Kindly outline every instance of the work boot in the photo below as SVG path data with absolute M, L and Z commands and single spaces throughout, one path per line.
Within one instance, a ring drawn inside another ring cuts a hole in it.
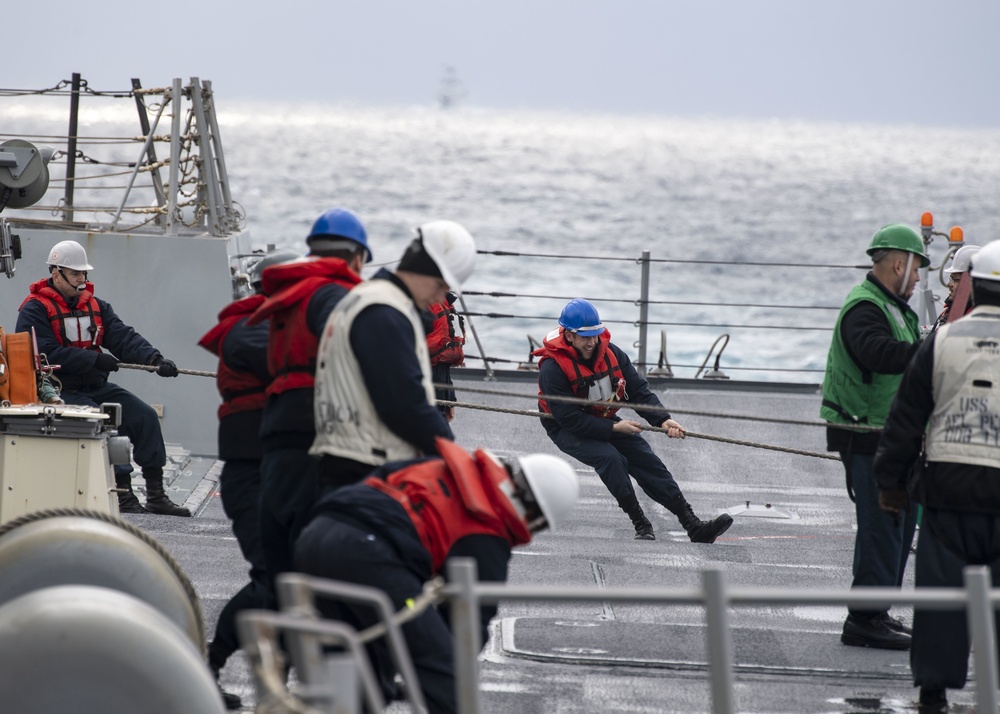
M 694 513 L 689 503 L 682 497 L 676 501 L 667 505 L 668 509 L 677 516 L 680 523 L 687 533 L 691 542 L 698 543 L 714 543 L 718 536 L 724 533 L 733 523 L 732 517 L 727 514 L 723 514 L 711 521 L 702 521 Z
M 223 689 L 219 681 L 221 665 L 218 669 L 214 665 L 210 665 L 217 687 L 226 709 L 232 711 L 242 709 L 242 702 L 240 697 Z M 211 653 L 211 643 L 209 647 Z
M 904 634 L 912 637 L 912 628 L 903 623 L 902 621 L 890 615 L 886 612 L 879 615 L 888 628 L 895 632 Z
M 186 508 L 177 505 L 168 498 L 165 492 L 163 482 L 163 470 L 159 468 L 144 468 L 142 473 L 146 484 L 146 510 L 155 514 L 185 517 L 191 517 L 191 512 Z
M 922 686 L 920 690 L 917 710 L 919 714 L 943 714 L 948 711 L 948 703 L 945 689 L 937 689 Z
M 125 473 L 121 474 L 115 473 L 115 483 L 118 490 L 117 494 L 119 511 L 121 513 L 138 514 L 147 512 L 132 490 L 130 473 Z
M 655 540 L 655 535 L 651 524 L 644 514 L 639 504 L 637 499 L 633 497 L 631 501 L 625 503 L 620 505 L 629 517 L 633 524 L 635 531 L 635 540 Z
M 909 650 L 911 643 L 911 635 L 894 630 L 888 624 L 884 618 L 884 612 L 871 615 L 849 614 L 845 621 L 841 637 L 842 644 L 852 646 L 896 650 Z
M 240 710 L 242 707 L 242 701 L 240 697 L 234 693 L 228 692 L 222 688 L 221 684 L 216 680 L 217 687 L 226 709 L 231 711 Z

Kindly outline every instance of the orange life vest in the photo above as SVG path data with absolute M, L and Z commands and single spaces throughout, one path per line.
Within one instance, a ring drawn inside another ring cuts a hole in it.
M 531 534 L 525 521 L 503 490 L 513 486 L 505 467 L 481 449 L 476 451 L 474 457 L 452 442 L 438 438 L 437 447 L 442 458 L 424 461 L 391 474 L 386 480 L 370 476 L 363 483 L 390 496 L 403 506 L 414 525 L 421 542 L 431 556 L 433 572 L 440 572 L 451 549 L 458 540 L 468 535 L 483 534 L 505 538 L 513 547 L 530 542 Z
M 606 330 L 599 336 L 592 368 L 579 361 L 579 355 L 574 347 L 567 342 L 564 336 L 564 328 L 560 327 L 549 333 L 543 341 L 542 346 L 531 353 L 539 358 L 539 367 L 545 359 L 554 359 L 569 381 L 572 390 L 575 396 L 582 399 L 590 399 L 590 388 L 605 377 L 611 382 L 612 395 L 609 402 L 622 401 L 626 398 L 626 387 L 618 361 L 613 351 L 609 348 L 610 340 L 610 331 Z M 605 418 L 610 418 L 618 411 L 618 407 L 606 407 L 592 406 L 584 408 L 594 415 Z M 551 414 L 551 408 L 546 400 L 539 398 L 539 406 L 542 411 Z
M 456 312 L 453 304 L 443 302 L 432 305 L 428 308 L 435 319 L 432 330 L 427 338 L 430 360 L 432 365 L 443 364 L 458 366 L 462 365 L 464 361 L 464 349 L 465 339 L 464 318 Z
M 29 294 L 22 303 L 19 310 L 29 301 L 36 300 L 44 305 L 52 330 L 60 346 L 100 351 L 104 333 L 101 309 L 93 295 L 94 287 L 90 282 L 85 283 L 85 289 L 79 293 L 75 308 L 70 308 L 66 300 L 60 292 L 50 285 L 48 279 L 43 279 L 29 285 Z
M 359 275 L 353 272 L 344 259 L 331 257 L 318 257 L 271 266 L 263 271 L 262 284 L 266 299 L 247 321 L 250 326 L 269 318 L 268 363 L 273 379 L 266 391 L 266 395 L 279 394 L 291 389 L 313 388 L 319 339 L 309 329 L 306 318 L 309 300 L 318 289 L 333 282 L 349 290 L 362 281 Z
M 263 409 L 265 401 L 265 389 L 268 384 L 253 373 L 236 370 L 227 365 L 222 358 L 222 346 L 226 337 L 241 319 L 249 317 L 265 300 L 264 295 L 252 295 L 227 306 L 218 315 L 219 323 L 209 331 L 197 343 L 220 358 L 217 370 L 217 386 L 223 401 L 218 410 L 219 419 L 239 412 Z

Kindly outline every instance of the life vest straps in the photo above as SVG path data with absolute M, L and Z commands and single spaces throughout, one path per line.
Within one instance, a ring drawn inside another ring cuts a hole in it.
M 53 297 L 54 292 L 50 289 L 33 292 L 25 301 L 29 299 L 35 299 L 41 302 L 45 307 L 50 326 L 60 345 L 89 349 L 97 349 L 101 343 L 101 333 L 100 310 L 90 290 L 82 291 L 77 300 L 77 308 L 70 308 L 63 303 Z M 71 318 L 81 318 L 88 317 L 90 324 L 86 332 L 90 335 L 89 343 L 84 340 L 71 340 L 66 331 L 66 319 Z
M 264 393 L 265 385 L 259 385 L 259 386 L 236 390 L 222 390 L 221 395 L 225 401 L 231 401 L 246 396 Z
M 296 373 L 306 373 L 314 376 L 316 369 L 316 360 L 312 359 L 307 365 L 284 365 L 278 368 L 275 372 L 275 377 Z
M 842 407 L 838 404 L 828 399 L 822 399 L 822 406 L 830 408 L 850 423 L 855 424 L 861 424 L 867 422 L 869 418 L 865 417 L 859 420 L 856 416 L 850 414 Z

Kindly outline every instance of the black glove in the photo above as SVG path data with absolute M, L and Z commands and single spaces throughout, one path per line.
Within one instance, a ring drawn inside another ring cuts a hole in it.
M 113 372 L 119 370 L 118 361 L 114 356 L 109 353 L 102 352 L 97 355 L 95 366 L 97 369 L 105 372 Z
M 900 511 L 909 509 L 909 498 L 907 492 L 902 489 L 879 489 L 879 506 L 881 510 L 887 513 L 892 517 L 894 526 L 898 527 L 899 521 Z
M 155 363 L 157 375 L 163 377 L 178 377 L 178 370 L 174 362 L 165 358 L 159 357 Z

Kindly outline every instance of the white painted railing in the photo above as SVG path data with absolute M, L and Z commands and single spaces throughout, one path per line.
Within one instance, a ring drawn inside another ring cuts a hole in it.
M 737 707 L 734 694 L 733 649 L 729 624 L 730 608 L 746 605 L 851 605 L 868 608 L 881 608 L 897 604 L 916 605 L 928 609 L 967 610 L 970 635 L 976 662 L 977 711 L 994 712 L 998 710 L 998 683 L 994 609 L 1000 601 L 1000 590 L 990 590 L 991 573 L 986 566 L 966 567 L 964 588 L 923 588 L 912 590 L 873 588 L 838 590 L 808 590 L 785 588 L 727 588 L 723 569 L 704 569 L 701 588 L 596 588 L 510 585 L 478 582 L 474 560 L 456 559 L 449 563 L 449 585 L 445 591 L 451 603 L 460 714 L 478 714 L 482 711 L 478 683 L 478 655 L 481 649 L 479 605 L 513 601 L 582 602 L 615 602 L 700 605 L 705 608 L 712 714 L 735 714 Z
M 607 588 L 516 585 L 477 581 L 475 560 L 456 558 L 448 563 L 449 584 L 440 591 L 450 604 L 459 714 L 481 714 L 478 658 L 482 648 L 480 605 L 507 602 L 623 602 L 628 603 L 698 605 L 705 609 L 707 653 L 712 714 L 735 714 L 733 647 L 729 622 L 730 609 L 746 605 L 848 605 L 877 609 L 901 604 L 936 610 L 967 610 L 971 644 L 975 655 L 977 712 L 998 712 L 998 680 L 994 609 L 1000 604 L 1000 589 L 992 591 L 990 569 L 982 565 L 964 569 L 965 588 L 921 588 L 913 590 L 878 588 L 811 590 L 786 588 L 728 588 L 722 568 L 703 569 L 701 588 Z M 371 632 L 357 633 L 340 623 L 319 620 L 313 603 L 316 596 L 372 605 L 379 613 L 395 663 L 403 676 L 412 711 L 425 712 L 412 664 L 399 627 L 400 613 L 393 614 L 384 592 L 290 572 L 278 577 L 282 613 L 249 610 L 239 615 L 242 644 L 254 666 L 259 702 L 277 703 L 277 708 L 257 706 L 259 711 L 352 713 L 361 712 L 361 694 L 376 711 L 382 704 L 373 672 L 361 645 L 376 634 Z M 301 688 L 294 697 L 284 689 L 284 673 L 281 656 L 275 657 L 279 632 L 285 633 L 286 647 L 299 674 Z M 346 653 L 331 655 L 324 650 L 326 644 L 339 644 Z

